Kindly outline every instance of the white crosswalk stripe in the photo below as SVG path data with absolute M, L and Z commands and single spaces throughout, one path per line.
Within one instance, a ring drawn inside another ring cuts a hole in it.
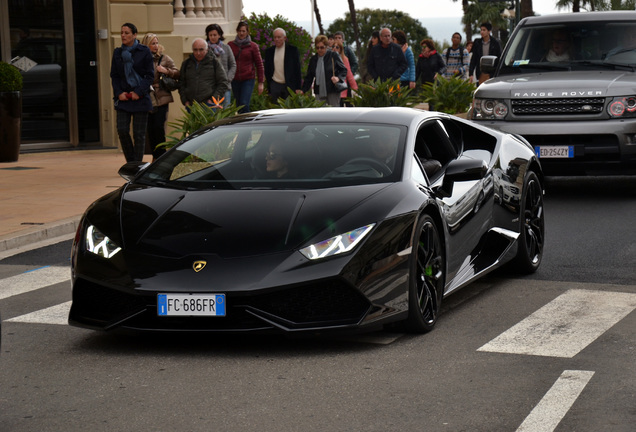
M 574 403 L 594 374 L 592 371 L 585 371 L 567 370 L 562 373 L 560 377 L 536 407 L 532 411 L 517 430 L 516 432 L 553 432 Z
M 71 274 L 70 267 L 65 267 L 47 266 L 25 273 L 0 280 L 0 300 L 8 298 L 17 295 L 44 288 L 48 286 L 67 281 L 70 283 Z
M 43 324 L 66 325 L 71 305 L 71 301 L 69 301 L 58 305 L 43 309 L 27 314 L 16 317 L 6 320 L 8 322 L 15 322 L 28 323 Z
M 636 294 L 575 289 L 566 292 L 505 332 L 478 349 L 477 351 L 571 358 L 584 349 L 610 328 L 636 309 Z

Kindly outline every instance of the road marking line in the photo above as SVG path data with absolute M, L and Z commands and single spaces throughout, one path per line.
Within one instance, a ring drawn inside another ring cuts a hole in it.
M 54 306 L 23 315 L 6 320 L 6 322 L 17 322 L 26 323 L 45 324 L 68 325 L 68 317 L 72 301 L 69 301 L 64 303 Z
M 526 418 L 516 432 L 550 432 L 554 431 L 581 393 L 595 372 L 591 371 L 587 371 L 565 370 L 551 388 Z
M 52 285 L 70 280 L 71 276 L 70 267 L 62 267 L 48 266 L 4 279 L 0 280 L 0 300 L 46 287 Z
M 545 356 L 567 358 L 572 358 L 636 308 L 636 294 L 573 289 L 566 292 L 505 332 L 478 349 L 478 351 Z

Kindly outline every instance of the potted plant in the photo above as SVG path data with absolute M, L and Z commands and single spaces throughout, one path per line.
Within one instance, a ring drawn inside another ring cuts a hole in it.
M 0 162 L 14 162 L 18 160 L 20 147 L 21 122 L 22 104 L 21 93 L 23 82 L 21 73 L 16 67 L 8 63 L 0 61 Z

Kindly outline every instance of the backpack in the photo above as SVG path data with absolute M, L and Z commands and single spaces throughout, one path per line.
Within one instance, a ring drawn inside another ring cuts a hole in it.
M 463 53 L 464 49 L 465 49 L 463 45 L 459 45 L 458 50 L 459 48 L 460 60 L 460 64 L 463 65 Z M 446 51 L 446 64 L 448 64 L 449 57 L 450 53 L 450 49 L 453 47 L 448 47 Z

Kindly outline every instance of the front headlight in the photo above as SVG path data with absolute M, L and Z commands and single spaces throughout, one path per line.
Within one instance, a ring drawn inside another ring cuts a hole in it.
M 94 226 L 90 225 L 86 231 L 86 250 L 99 256 L 107 259 L 111 258 L 121 250 L 119 246 L 102 233 Z
M 324 258 L 351 251 L 372 229 L 376 224 L 370 224 L 348 232 L 309 246 L 302 249 L 300 251 L 304 256 L 311 260 Z
M 636 96 L 629 96 L 627 97 L 616 97 L 612 99 L 607 108 L 608 113 L 612 118 L 629 117 L 636 117 Z
M 473 102 L 472 118 L 480 120 L 503 120 L 508 113 L 508 107 L 503 100 L 475 98 Z

